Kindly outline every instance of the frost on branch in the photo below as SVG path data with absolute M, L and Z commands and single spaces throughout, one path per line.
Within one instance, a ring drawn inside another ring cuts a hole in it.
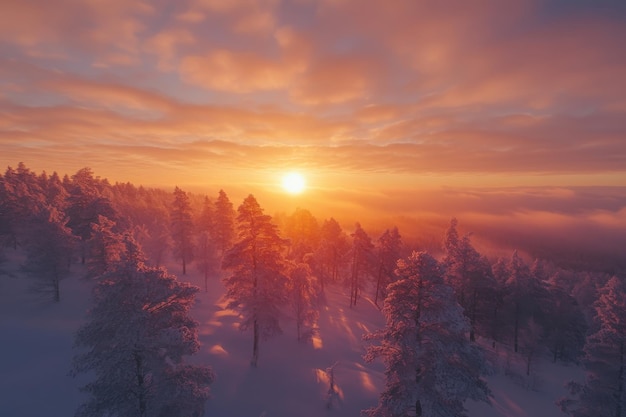
M 385 364 L 386 385 L 380 396 L 378 406 L 364 411 L 365 415 L 372 417 L 404 416 L 413 415 L 422 416 L 441 415 L 462 417 L 466 415 L 464 404 L 466 399 L 489 402 L 490 392 L 483 377 L 488 371 L 481 351 L 468 341 L 469 324 L 460 306 L 456 303 L 452 289 L 445 284 L 440 266 L 434 258 L 424 252 L 414 252 L 409 258 L 398 262 L 398 281 L 389 285 L 383 310 L 386 320 L 386 327 L 376 332 L 365 335 L 365 339 L 379 342 L 368 347 L 365 357 L 367 362 L 381 357 Z
M 184 357 L 198 351 L 197 323 L 188 315 L 198 288 L 186 283 L 182 283 L 162 269 L 144 266 L 140 252 L 132 240 L 126 235 L 125 242 L 127 249 L 119 263 L 107 273 L 98 278 L 94 293 L 94 306 L 88 315 L 88 322 L 78 330 L 75 339 L 75 346 L 83 351 L 74 357 L 72 375 L 91 371 L 96 377 L 81 389 L 89 395 L 89 399 L 78 409 L 76 415 L 85 417 L 114 415 L 153 416 L 165 415 L 173 417 L 203 414 L 205 402 L 209 397 L 209 385 L 215 379 L 210 367 L 185 364 Z

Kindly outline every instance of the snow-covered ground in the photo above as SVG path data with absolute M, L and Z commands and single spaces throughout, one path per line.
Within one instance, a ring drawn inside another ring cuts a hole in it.
M 374 405 L 384 382 L 382 363 L 365 364 L 361 356 L 364 352 L 363 334 L 385 324 L 382 315 L 369 299 L 361 298 L 356 308 L 349 309 L 347 298 L 338 287 L 327 290 L 327 305 L 322 308 L 319 323 L 319 336 L 310 344 L 297 343 L 294 323 L 289 321 L 284 323 L 284 334 L 261 343 L 258 369 L 251 369 L 249 363 L 252 347 L 252 334 L 237 330 L 237 314 L 224 308 L 222 283 L 216 278 L 210 284 L 209 292 L 199 292 L 193 314 L 198 321 L 201 350 L 189 361 L 211 365 L 217 374 L 217 379 L 212 386 L 212 398 L 207 405 L 206 415 L 216 417 L 268 417 L 359 416 L 360 411 Z M 83 398 L 78 389 L 89 377 L 73 378 L 67 375 L 71 365 L 73 333 L 84 320 L 84 313 L 89 307 L 89 284 L 76 278 L 83 272 L 81 265 L 73 265 L 73 276 L 62 282 L 60 305 L 43 301 L 27 291 L 28 283 L 16 266 L 19 259 L 13 258 L 0 266 L 7 273 L 0 276 L 0 416 L 20 417 L 71 416 Z M 502 350 L 491 355 L 497 369 L 488 379 L 494 396 L 492 405 L 468 403 L 469 415 L 474 417 L 556 417 L 562 415 L 553 402 L 565 393 L 562 385 L 569 379 L 582 377 L 580 368 L 552 364 L 547 358 L 538 362 L 531 376 L 526 378 L 524 365 L 519 357 Z M 330 410 L 325 406 L 329 382 L 326 369 L 337 362 L 334 374 L 340 398 Z M 185 278 L 201 286 L 201 278 L 192 270 Z M 178 273 L 172 264 L 171 272 Z

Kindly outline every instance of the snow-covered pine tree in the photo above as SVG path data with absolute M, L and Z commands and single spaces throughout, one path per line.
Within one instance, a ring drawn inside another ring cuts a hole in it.
M 214 238 L 214 217 L 213 206 L 208 198 L 209 197 L 205 197 L 201 213 L 196 223 L 197 234 L 196 243 L 196 256 L 198 268 L 203 274 L 204 278 L 204 284 L 205 292 L 208 291 L 208 277 L 217 270 L 219 266 L 217 251 Z
M 253 329 L 253 349 L 251 365 L 256 368 L 258 361 L 260 340 L 273 336 L 282 332 L 279 321 L 281 314 L 281 308 L 287 302 L 287 279 L 282 251 L 287 242 L 279 236 L 277 228 L 272 222 L 270 216 L 264 214 L 262 209 L 253 195 L 249 195 L 238 208 L 237 224 L 238 240 L 225 254 L 222 267 L 230 271 L 230 275 L 224 279 L 226 295 L 229 299 L 228 308 L 238 310 L 242 316 L 240 330 Z
M 85 265 L 87 254 L 87 242 L 91 236 L 91 224 L 98 222 L 98 216 L 101 215 L 116 221 L 118 216 L 109 198 L 103 196 L 101 191 L 102 183 L 98 178 L 94 178 L 93 172 L 90 168 L 84 167 L 71 177 L 71 182 L 67 183 L 69 195 L 67 200 L 68 206 L 66 212 L 69 217 L 68 226 L 72 231 L 74 235 L 80 239 L 80 249 L 81 263 Z
M 185 275 L 187 263 L 190 262 L 193 256 L 193 236 L 194 226 L 192 216 L 192 211 L 188 194 L 176 186 L 173 195 L 174 193 L 174 199 L 170 216 L 171 220 L 171 229 L 175 252 L 177 256 L 181 261 L 182 265 L 182 274 Z
M 454 290 L 459 304 L 463 307 L 464 313 L 469 319 L 471 328 L 469 334 L 470 340 L 474 342 L 477 331 L 481 330 L 483 334 L 488 334 L 494 307 L 496 282 L 493 276 L 489 262 L 478 253 L 471 243 L 469 234 L 459 239 L 457 229 L 457 220 L 453 218 L 445 236 L 444 244 L 446 255 L 444 262 L 446 281 Z
M 333 217 L 324 221 L 320 229 L 320 243 L 314 254 L 316 268 L 315 273 L 318 277 L 320 281 L 321 292 L 323 293 L 327 282 L 336 283 L 339 279 L 340 272 L 346 264 L 347 255 L 350 246 L 347 238 L 340 225 Z
M 305 256 L 312 253 L 318 247 L 320 239 L 320 228 L 316 218 L 308 210 L 297 208 L 293 214 L 286 218 L 285 226 L 283 232 L 290 242 L 288 258 L 298 263 L 302 262 Z
M 584 383 L 571 382 L 566 385 L 571 397 L 559 400 L 558 404 L 564 412 L 574 417 L 591 417 L 599 416 L 622 417 L 626 415 L 626 280 L 613 276 L 602 289 L 595 305 L 599 330 L 588 336 L 584 349 L 585 353 L 583 361 L 586 372 L 586 379 Z
M 531 318 L 536 321 L 537 324 L 542 325 L 546 318 L 545 311 L 548 305 L 546 302 L 548 295 L 546 284 L 532 274 L 529 267 L 515 250 L 507 266 L 508 277 L 505 283 L 505 306 L 509 308 L 507 312 L 512 328 L 512 332 L 514 351 L 518 353 L 519 347 L 519 337 L 523 328 Z
M 93 278 L 101 276 L 118 265 L 121 259 L 121 254 L 125 251 L 125 246 L 122 239 L 122 236 L 114 231 L 116 223 L 104 216 L 98 216 L 98 222 L 91 224 L 91 236 L 87 242 L 87 249 L 88 257 L 86 262 L 87 266 L 87 278 Z
M 235 218 L 236 214 L 232 204 L 227 195 L 221 188 L 215 203 L 213 230 L 213 235 L 217 249 L 219 250 L 221 257 L 225 254 L 226 250 L 230 248 L 235 237 Z
M 545 342 L 553 357 L 553 363 L 559 359 L 565 362 L 577 362 L 582 352 L 585 342 L 585 338 L 588 326 L 583 312 L 577 301 L 573 297 L 563 290 L 557 287 L 553 286 L 549 289 L 549 298 L 551 301 L 546 312 L 548 316 L 544 323 L 545 335 Z
M 401 236 L 396 226 L 391 229 L 387 229 L 378 240 L 377 250 L 378 264 L 378 268 L 374 303 L 378 306 L 380 300 L 386 299 L 386 286 L 395 279 L 395 272 L 397 260 L 402 257 L 402 243 Z
M 296 323 L 297 336 L 297 340 L 301 342 L 303 335 L 308 334 L 310 335 L 315 324 L 319 316 L 319 312 L 316 300 L 316 296 L 317 292 L 313 283 L 313 278 L 310 267 L 305 263 L 293 263 L 289 269 L 289 298 Z M 302 331 L 308 327 L 308 331 Z
M 371 239 L 359 223 L 355 223 L 355 231 L 351 234 L 352 240 L 351 257 L 352 261 L 351 266 L 351 272 L 349 277 L 350 295 L 350 307 L 356 306 L 357 300 L 365 284 L 365 276 L 372 274 L 373 252 L 374 246 Z
M 488 370 L 481 351 L 468 341 L 469 324 L 454 296 L 452 289 L 444 283 L 441 267 L 433 257 L 424 252 L 414 252 L 408 259 L 398 261 L 398 280 L 390 285 L 383 309 L 386 320 L 386 328 L 365 336 L 365 340 L 377 340 L 380 344 L 368 346 L 365 361 L 371 361 L 381 356 L 385 364 L 386 385 L 380 396 L 378 406 L 364 411 L 365 415 L 372 417 L 435 416 L 466 416 L 464 405 L 466 399 L 489 402 L 490 391 L 483 377 Z
M 26 257 L 22 269 L 35 280 L 31 288 L 35 292 L 50 295 L 55 302 L 60 302 L 60 283 L 69 273 L 70 263 L 73 251 L 77 241 L 67 226 L 68 219 L 52 207 L 45 207 L 38 213 L 32 214 L 25 243 Z
M 96 378 L 81 389 L 89 395 L 89 399 L 77 409 L 76 417 L 109 416 L 160 416 L 177 417 L 202 415 L 214 374 L 208 366 L 185 364 L 184 357 L 198 351 L 197 324 L 188 314 L 199 288 L 178 281 L 175 276 L 167 274 L 164 269 L 148 267 L 142 263 L 143 256 L 128 233 L 124 238 L 127 248 L 117 266 L 98 279 L 93 294 L 95 306 L 88 312 L 88 321 L 78 331 L 75 337 L 75 346 L 84 350 L 74 357 L 72 375 L 89 372 Z

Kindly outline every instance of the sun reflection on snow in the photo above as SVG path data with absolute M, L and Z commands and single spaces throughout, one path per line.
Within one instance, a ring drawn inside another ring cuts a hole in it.
M 228 356 L 229 354 L 221 345 L 217 344 L 213 346 L 209 349 L 209 351 L 210 353 L 215 355 L 222 356 Z
M 371 392 L 376 393 L 377 389 L 373 383 L 371 378 L 369 374 L 361 364 L 356 363 L 357 368 L 361 370 L 359 373 L 360 380 L 363 387 L 367 390 Z

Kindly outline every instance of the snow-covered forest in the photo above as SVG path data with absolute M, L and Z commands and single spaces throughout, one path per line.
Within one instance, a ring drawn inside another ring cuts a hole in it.
M 218 417 L 359 416 L 560 416 L 626 416 L 626 276 L 623 271 L 572 269 L 549 260 L 532 258 L 521 248 L 505 257 L 480 252 L 462 229 L 463 218 L 452 218 L 440 235 L 440 249 L 432 254 L 392 224 L 380 232 L 372 232 L 356 218 L 344 225 L 333 217 L 319 218 L 305 208 L 270 216 L 253 194 L 234 202 L 223 189 L 209 196 L 123 183 L 110 184 L 86 167 L 71 175 L 36 173 L 21 163 L 0 175 L 0 333 L 3 337 L 0 370 L 0 415 L 7 416 L 214 416 Z

